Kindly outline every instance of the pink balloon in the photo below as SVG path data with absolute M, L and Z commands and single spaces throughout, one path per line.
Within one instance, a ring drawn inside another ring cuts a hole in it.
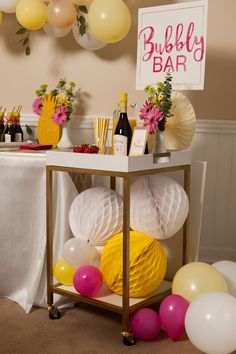
M 73 280 L 74 287 L 78 293 L 79 292 L 82 296 L 90 297 L 95 297 L 99 292 L 102 286 L 103 282 L 103 277 L 100 271 L 95 266 L 89 265 L 84 265 L 77 269 L 77 270 L 74 275 Z
M 139 339 L 146 341 L 150 340 L 158 336 L 161 328 L 161 321 L 159 316 L 157 312 L 149 308 L 142 308 L 131 315 L 130 322 L 130 327 L 133 334 Z
M 189 302 L 183 297 L 179 295 L 169 295 L 162 301 L 160 306 L 159 313 L 163 327 L 171 339 L 176 340 L 182 336 L 185 330 L 185 315 L 189 305 Z

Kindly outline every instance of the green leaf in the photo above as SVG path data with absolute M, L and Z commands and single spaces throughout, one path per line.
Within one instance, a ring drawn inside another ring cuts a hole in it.
M 24 34 L 28 32 L 29 31 L 25 28 L 21 27 L 16 33 L 17 34 Z
M 87 15 L 88 11 L 86 6 L 79 6 L 79 11 L 83 12 L 81 13 L 86 13 Z
M 27 57 L 29 54 L 30 56 L 31 50 L 29 46 L 28 45 L 25 49 L 25 53 Z
M 25 127 L 26 127 L 26 131 L 29 135 L 33 135 L 32 134 L 33 131 L 31 127 L 26 124 Z
M 22 44 L 24 46 L 27 44 L 29 44 L 29 40 L 27 36 L 26 38 L 23 39 Z

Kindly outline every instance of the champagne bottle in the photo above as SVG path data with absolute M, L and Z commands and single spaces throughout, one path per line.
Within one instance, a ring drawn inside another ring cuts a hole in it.
M 15 142 L 23 142 L 23 131 L 20 124 L 20 116 L 19 112 L 13 112 L 13 115 L 15 123 Z
M 3 142 L 4 140 L 4 135 L 3 137 L 4 129 L 4 112 L 0 111 L 0 142 Z
M 12 112 L 8 112 L 7 115 L 7 119 L 6 126 L 4 130 L 4 141 L 8 143 L 10 142 L 14 142 L 15 138 L 15 129 L 13 117 Z
M 132 136 L 132 130 L 128 119 L 127 110 L 127 93 L 122 92 L 120 95 L 120 113 L 119 118 L 114 134 L 114 155 L 119 155 L 126 156 L 130 153 L 129 152 Z

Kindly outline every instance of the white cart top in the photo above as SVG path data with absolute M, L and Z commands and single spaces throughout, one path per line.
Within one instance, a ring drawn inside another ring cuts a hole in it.
M 79 153 L 75 153 L 72 151 L 56 149 L 57 150 L 50 150 L 46 152 L 46 166 L 53 166 L 85 169 L 92 170 L 105 171 L 120 172 L 122 173 L 156 169 L 160 168 L 173 167 L 185 165 L 189 165 L 191 161 L 190 151 L 185 150 L 179 151 L 170 151 L 170 157 L 161 157 L 161 160 L 165 159 L 166 162 L 160 162 L 159 158 L 154 159 L 153 155 L 151 154 L 139 156 L 128 156 L 106 155 L 93 154 Z

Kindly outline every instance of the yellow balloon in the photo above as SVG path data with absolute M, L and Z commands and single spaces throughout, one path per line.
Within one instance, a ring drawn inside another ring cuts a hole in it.
M 3 14 L 0 10 L 0 25 L 2 23 L 3 19 Z
M 172 285 L 172 293 L 180 295 L 190 302 L 191 302 L 199 295 L 205 292 L 215 291 L 224 292 L 228 293 L 228 289 L 227 284 L 225 280 L 221 274 L 212 266 L 206 263 L 200 262 L 192 262 L 181 267 L 177 272 L 174 277 Z
M 131 24 L 131 17 L 130 12 L 126 4 L 121 0 L 93 0 L 89 8 L 88 13 L 88 21 L 89 29 L 96 38 L 102 42 L 107 43 L 114 43 L 119 41 L 125 37 L 129 31 Z
M 135 231 L 130 231 L 130 258 L 129 291 L 131 297 L 142 297 L 152 293 L 157 290 L 163 280 L 166 273 L 167 261 L 165 253 L 160 243 L 155 239 L 143 233 Z M 112 291 L 121 295 L 123 286 L 122 263 L 123 237 L 123 233 L 119 233 L 111 238 L 106 244 L 102 252 L 101 259 L 101 270 L 105 281 Z
M 54 267 L 54 275 L 57 280 L 64 285 L 70 286 L 73 285 L 73 278 L 75 271 L 76 270 L 66 263 L 64 259 L 61 259 L 57 261 Z
M 21 26 L 29 30 L 36 30 L 42 27 L 43 27 L 47 20 L 47 5 L 42 1 L 44 0 L 19 0 L 16 7 L 16 17 Z

